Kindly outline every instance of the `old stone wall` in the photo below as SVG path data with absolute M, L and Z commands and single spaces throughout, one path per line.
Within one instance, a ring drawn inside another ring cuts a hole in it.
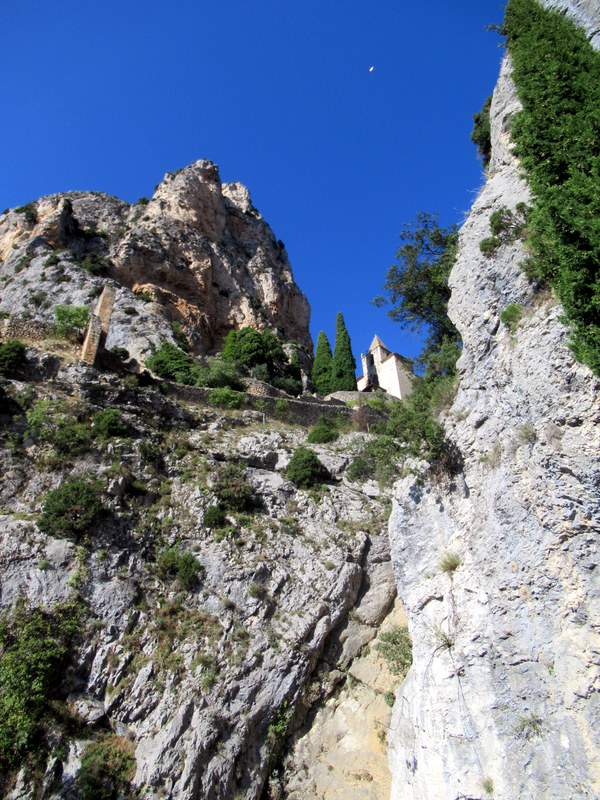
M 34 320 L 28 320 L 11 316 L 0 321 L 0 336 L 3 340 L 12 339 L 23 339 L 34 342 L 41 341 L 57 335 L 55 326 L 51 323 L 46 323 Z

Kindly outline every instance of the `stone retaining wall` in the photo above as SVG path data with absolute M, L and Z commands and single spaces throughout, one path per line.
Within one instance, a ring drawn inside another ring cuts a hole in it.
M 0 321 L 0 338 L 4 340 L 13 339 L 24 339 L 30 341 L 41 341 L 48 338 L 57 336 L 56 329 L 54 324 L 33 320 L 28 320 L 12 316 Z
M 294 398 L 267 385 L 262 385 L 278 395 L 273 396 L 259 395 L 247 391 L 247 398 L 248 404 L 262 412 L 268 417 L 308 427 L 314 425 L 321 416 L 332 416 L 336 414 L 341 414 L 351 419 L 356 416 L 357 410 L 348 408 L 345 404 L 339 401 L 322 401 L 313 397 Z M 181 400 L 206 404 L 209 389 L 184 385 L 166 381 L 169 394 Z M 382 416 L 373 410 L 363 407 L 361 411 L 364 423 L 368 424 L 382 420 Z M 255 397 L 259 402 L 252 402 Z

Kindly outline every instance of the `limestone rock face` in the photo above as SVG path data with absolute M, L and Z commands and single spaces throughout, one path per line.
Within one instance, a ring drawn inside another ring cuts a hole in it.
M 84 748 L 108 729 L 128 744 L 137 764 L 133 784 L 145 798 L 178 800 L 270 797 L 267 781 L 283 755 L 284 739 L 298 729 L 312 709 L 327 700 L 342 682 L 362 647 L 374 637 L 395 597 L 384 497 L 372 497 L 336 476 L 325 489 L 302 490 L 286 479 L 285 469 L 296 446 L 306 443 L 307 431 L 252 409 L 223 414 L 201 403 L 180 403 L 154 390 L 80 364 L 61 362 L 52 378 L 36 381 L 0 379 L 0 470 L 0 614 L 6 613 L 20 599 L 34 608 L 79 597 L 83 616 L 62 685 L 62 695 L 80 721 L 48 768 L 42 795 L 50 798 L 71 797 Z M 82 539 L 69 531 L 67 521 L 50 536 L 37 524 L 49 491 L 76 477 L 86 481 L 92 474 L 105 511 Z M 100 409 L 116 410 L 125 429 L 105 442 L 89 438 L 84 448 L 71 447 L 58 458 L 47 438 L 30 428 L 20 403 L 26 403 L 52 421 L 63 415 L 94 433 L 91 421 Z M 362 671 L 357 679 L 374 685 L 365 703 L 369 728 L 360 733 L 374 745 L 369 775 L 387 774 L 387 759 L 375 726 L 389 722 L 390 709 L 374 689 L 391 688 Z M 335 473 L 339 473 L 367 435 L 347 432 L 334 445 L 315 445 L 315 453 Z M 197 581 L 188 582 L 161 561 L 160 553 L 170 552 L 198 561 Z M 23 769 L 6 795 L 13 800 L 31 800 L 40 794 L 31 773 Z M 229 490 L 226 521 L 211 523 L 207 511 L 223 500 L 223 490 Z M 352 704 L 345 706 L 347 741 L 352 739 Z M 251 499 L 251 504 L 236 504 L 234 494 Z M 296 779 L 292 767 L 285 769 L 285 782 Z M 343 750 L 331 756 L 340 765 Z M 37 357 L 28 349 L 30 367 Z
M 239 183 L 221 185 L 217 165 L 203 159 L 174 174 L 168 173 L 149 201 L 143 199 L 133 206 L 103 194 L 76 192 L 46 197 L 31 205 L 36 217 L 12 210 L 0 217 L 0 253 L 4 289 L 0 302 L 0 311 L 15 313 L 25 311 L 32 319 L 53 319 L 53 306 L 68 302 L 90 306 L 105 280 L 112 279 L 119 287 L 107 347 L 125 346 L 136 359 L 147 354 L 161 339 L 172 339 L 172 322 L 179 322 L 195 354 L 215 353 L 228 331 L 247 325 L 276 330 L 284 341 L 293 340 L 313 350 L 308 326 L 310 313 L 308 302 L 295 283 L 284 246 L 250 202 L 249 191 Z
M 488 260 L 480 251 L 479 242 L 490 235 L 489 218 L 492 211 L 530 199 L 528 189 L 509 150 L 509 115 L 519 107 L 506 59 L 491 103 L 493 154 L 488 180 L 461 231 L 459 255 L 451 276 L 450 315 L 463 337 L 458 394 L 443 424 L 464 458 L 462 471 L 451 479 L 426 482 L 423 487 L 409 476 L 397 483 L 390 533 L 399 596 L 406 608 L 413 645 L 413 665 L 397 697 L 388 738 L 393 800 L 467 797 L 522 798 L 600 797 L 600 667 L 600 577 L 598 573 L 600 518 L 600 382 L 571 356 L 558 304 L 551 295 L 534 295 L 518 264 L 525 258 L 522 242 L 504 245 Z M 584 12 L 590 15 L 590 34 L 600 26 L 597 3 L 558 3 L 578 20 Z M 523 316 L 512 333 L 500 320 L 500 313 L 510 302 L 523 306 Z M 455 569 L 442 563 L 449 552 L 461 561 Z

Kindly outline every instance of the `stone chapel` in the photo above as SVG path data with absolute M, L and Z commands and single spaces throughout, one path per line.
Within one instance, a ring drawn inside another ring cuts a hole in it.
M 400 400 L 406 398 L 412 392 L 412 381 L 414 373 L 412 360 L 404 357 L 387 349 L 379 337 L 375 335 L 367 354 L 361 354 L 363 374 L 357 381 L 357 387 L 359 391 L 375 391 L 378 387 Z

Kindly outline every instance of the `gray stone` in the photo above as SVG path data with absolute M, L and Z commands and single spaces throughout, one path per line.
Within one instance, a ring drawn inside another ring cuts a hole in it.
M 600 784 L 600 699 L 590 688 L 597 679 L 597 655 L 600 651 L 597 571 L 587 567 L 598 562 L 600 443 L 598 408 L 600 382 L 571 356 L 559 306 L 552 297 L 535 297 L 519 265 L 525 256 L 521 241 L 502 246 L 491 259 L 482 256 L 478 242 L 490 235 L 489 216 L 496 209 L 529 200 L 529 191 L 509 146 L 510 115 L 520 107 L 510 78 L 510 62 L 505 58 L 491 108 L 493 152 L 488 179 L 460 233 L 459 255 L 450 277 L 452 294 L 448 310 L 463 339 L 457 399 L 444 419 L 445 431 L 464 457 L 463 473 L 451 479 L 431 479 L 419 487 L 411 476 L 397 483 L 389 531 L 399 596 L 406 608 L 413 645 L 413 663 L 395 706 L 388 739 L 393 800 L 428 800 L 435 797 L 483 797 L 485 781 L 493 781 L 494 798 L 598 797 Z M 510 302 L 524 306 L 524 314 L 513 334 L 499 320 L 500 313 Z M 585 8 L 600 29 L 600 10 L 596 3 L 559 2 L 576 16 Z M 458 553 L 462 562 L 453 573 L 443 572 L 439 562 L 445 550 Z

